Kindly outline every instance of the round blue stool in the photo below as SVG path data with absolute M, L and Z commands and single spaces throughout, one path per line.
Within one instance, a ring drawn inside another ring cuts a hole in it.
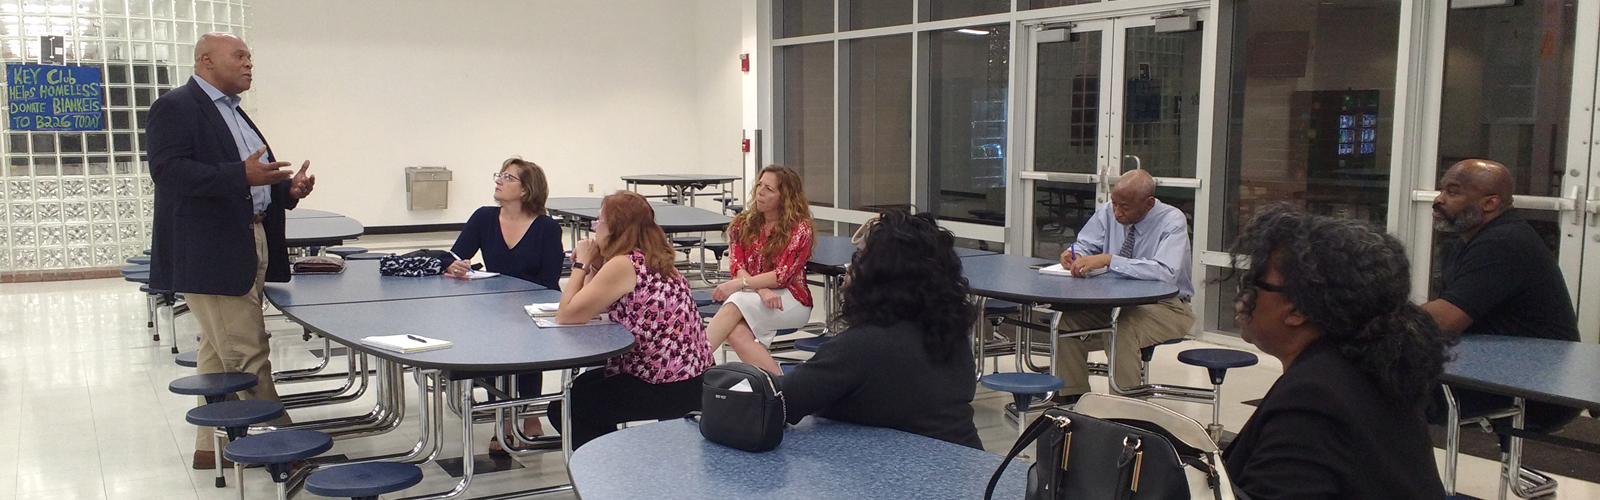
M 150 265 L 146 264 L 141 265 L 134 265 L 126 266 L 120 269 L 120 273 L 124 276 L 128 276 L 132 274 L 136 274 L 140 273 L 147 274 L 150 272 Z
M 126 281 L 144 284 L 148 284 L 150 281 L 150 276 L 148 272 L 137 272 L 139 273 L 124 274 L 124 278 Z
M 327 248 L 323 251 L 326 253 L 336 255 L 342 258 L 348 258 L 349 255 L 364 253 L 368 252 L 367 248 L 351 246 L 337 246 Z
M 1148 364 L 1152 361 L 1155 350 L 1158 346 L 1165 345 L 1173 345 L 1183 342 L 1185 338 L 1177 338 L 1168 340 L 1152 345 L 1144 347 L 1140 349 L 1141 357 L 1141 384 L 1148 385 Z
M 740 214 L 745 207 L 742 205 L 737 205 L 731 204 L 726 206 L 726 209 L 736 215 Z
M 285 409 L 281 403 L 275 401 L 259 400 L 233 400 L 215 402 L 193 408 L 186 413 L 186 421 L 197 426 L 206 427 L 217 427 L 225 430 L 227 443 L 219 442 L 217 448 L 225 452 L 227 444 L 246 436 L 250 425 L 267 422 L 284 415 Z M 222 455 L 217 455 L 218 465 L 215 487 L 221 488 L 226 486 L 221 465 Z
M 421 471 L 416 465 L 392 462 L 371 462 L 337 466 L 315 472 L 305 480 L 305 490 L 325 497 L 348 497 L 354 500 L 377 500 L 379 495 L 406 489 L 421 482 L 423 476 Z
M 224 450 L 224 457 L 238 464 L 259 464 L 265 466 L 277 487 L 279 500 L 285 500 L 288 494 L 287 483 L 293 472 L 292 468 L 295 462 L 312 458 L 331 449 L 333 442 L 330 436 L 322 432 L 299 430 L 286 430 L 244 437 L 229 443 Z M 242 485 L 242 476 L 238 476 L 238 480 Z M 235 471 L 240 472 L 242 467 Z
M 718 303 L 710 303 L 712 304 L 700 305 L 698 307 L 699 316 L 703 319 L 709 319 L 715 316 L 722 306 Z
M 1207 348 L 1186 350 L 1178 354 L 1178 360 L 1185 364 L 1206 368 L 1214 387 L 1212 400 L 1213 412 L 1213 422 L 1207 426 L 1213 440 L 1220 443 L 1223 426 L 1220 423 L 1221 390 L 1227 370 L 1233 368 L 1253 366 L 1259 362 L 1257 355 L 1247 352 L 1228 349 Z
M 1064 385 L 1064 381 L 1055 375 L 1039 373 L 1023 372 L 1007 372 L 987 375 L 980 379 L 981 385 L 992 390 L 1008 392 L 1013 395 L 1018 418 L 1018 428 L 1019 434 L 1027 427 L 1025 415 L 1031 406 L 1032 398 L 1037 395 L 1043 395 L 1061 389 Z
M 1013 302 L 997 299 L 985 299 L 985 308 L 984 313 L 986 317 L 1017 313 L 1021 312 L 1021 305 Z
M 177 394 L 201 396 L 205 397 L 208 403 L 215 403 L 223 401 L 227 395 L 254 387 L 259 382 L 255 374 L 232 372 L 223 372 L 188 376 L 177 379 L 169 384 L 169 391 Z
M 144 249 L 142 252 L 143 255 L 152 255 L 152 253 L 151 249 Z
M 198 363 L 197 361 L 198 351 L 188 351 L 178 354 L 175 358 L 175 362 L 177 365 L 191 368 L 196 368 Z
M 140 255 L 127 258 L 125 263 L 136 265 L 149 265 L 151 261 L 150 256 L 146 255 Z
M 393 255 L 392 253 L 372 252 L 365 252 L 361 253 L 356 253 L 343 256 L 347 261 L 378 260 Z
M 796 350 L 815 353 L 819 349 L 821 345 L 833 339 L 833 336 L 817 336 L 796 340 L 793 345 Z M 781 335 L 795 332 L 795 329 L 789 329 L 785 330 L 778 330 L 776 334 Z

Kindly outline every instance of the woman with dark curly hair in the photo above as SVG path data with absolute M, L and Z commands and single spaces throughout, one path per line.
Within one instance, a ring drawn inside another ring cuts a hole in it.
M 1442 499 L 1444 495 L 1422 411 L 1431 383 L 1442 371 L 1449 342 L 1424 310 L 1410 302 L 1410 271 L 1404 247 L 1397 239 L 1363 223 L 1308 214 L 1278 205 L 1259 214 L 1240 236 L 1232 252 L 1243 265 L 1235 307 L 1243 339 L 1283 362 L 1284 370 L 1223 456 L 1236 487 L 1255 499 Z
M 975 393 L 974 362 L 970 352 L 970 329 L 978 314 L 968 299 L 968 286 L 949 231 L 939 227 L 930 214 L 912 215 L 904 211 L 888 211 L 869 227 L 862 249 L 853 256 L 843 291 L 843 303 L 837 318 L 848 327 L 782 380 L 791 424 L 810 414 L 866 425 L 887 427 L 982 449 L 973 418 L 972 401 Z

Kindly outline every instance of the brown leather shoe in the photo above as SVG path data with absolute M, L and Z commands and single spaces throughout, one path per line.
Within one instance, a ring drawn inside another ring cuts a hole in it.
M 193 469 L 200 470 L 211 470 L 216 468 L 216 457 L 214 451 L 202 450 L 195 450 L 193 457 Z M 227 468 L 232 468 L 234 464 L 229 460 L 223 457 L 222 462 L 222 467 Z

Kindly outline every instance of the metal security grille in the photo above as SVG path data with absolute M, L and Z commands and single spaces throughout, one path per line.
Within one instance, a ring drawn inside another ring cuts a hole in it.
M 105 130 L 86 132 L 35 132 L 6 130 L 0 137 L 0 259 L 0 272 L 12 272 L 113 267 L 148 247 L 153 206 L 143 132 L 150 104 L 169 89 L 185 83 L 192 73 L 193 43 L 201 33 L 224 31 L 246 36 L 247 0 L 0 0 L 0 54 L 6 64 L 38 63 L 41 35 L 65 37 L 65 65 L 98 67 L 102 69 Z

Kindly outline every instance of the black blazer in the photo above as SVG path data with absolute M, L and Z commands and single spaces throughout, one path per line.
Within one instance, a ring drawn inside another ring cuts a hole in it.
M 1391 402 L 1372 379 L 1358 369 L 1332 342 L 1320 341 L 1307 348 L 1274 384 L 1223 456 L 1231 480 L 1253 500 L 1298 499 L 1379 500 L 1444 499 L 1444 491 L 1436 466 L 1426 423 L 1420 410 Z
M 169 91 L 151 105 L 146 132 L 147 152 L 155 188 L 150 287 L 157 289 L 191 293 L 243 296 L 253 287 L 257 262 L 252 228 L 253 206 L 243 162 L 232 135 L 214 103 L 193 78 L 187 84 Z M 289 179 L 271 185 L 272 199 L 263 221 L 268 253 L 267 281 L 287 282 L 290 276 L 285 241 L 285 211 L 298 203 L 289 193 Z M 246 115 L 246 122 L 261 135 Z

